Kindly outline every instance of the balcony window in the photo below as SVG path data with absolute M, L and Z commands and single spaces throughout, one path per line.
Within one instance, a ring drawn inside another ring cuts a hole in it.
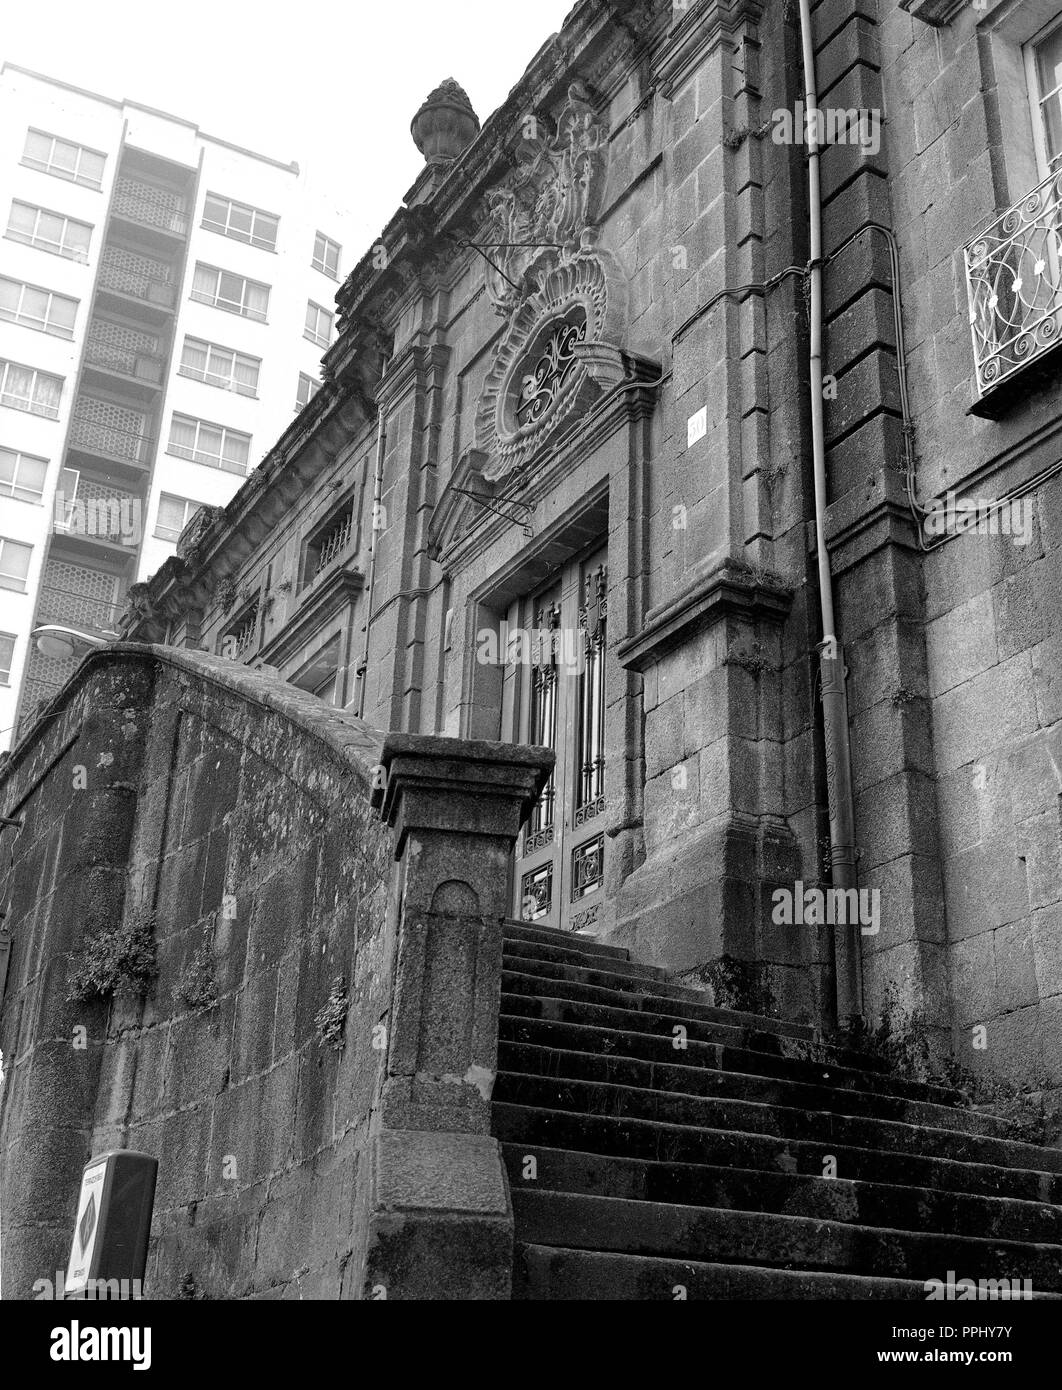
M 185 527 L 203 504 L 193 500 L 163 493 L 160 499 L 155 531 L 155 537 L 175 544 Z
M 1037 163 L 1043 176 L 1038 186 L 1001 214 L 964 248 L 969 311 L 976 371 L 975 413 L 992 416 L 1006 408 L 1015 392 L 1009 388 L 1022 376 L 1022 388 L 1043 376 L 1049 354 L 1054 367 L 1062 340 L 1062 19 L 1056 19 L 1027 45 L 1024 50 Z
M 195 269 L 191 299 L 262 322 L 266 321 L 270 291 L 269 286 L 198 262 Z
M 90 225 L 51 211 L 15 200 L 12 205 L 7 232 L 9 238 L 48 252 L 87 264 L 92 230 Z
M 179 374 L 216 387 L 252 397 L 257 396 L 261 360 L 203 340 L 185 337 Z
M 25 592 L 32 551 L 32 546 L 11 539 L 0 537 L 0 588 L 21 592 Z
M 8 448 L 0 447 L 0 495 L 31 503 L 40 503 L 43 497 L 48 465 L 45 459 L 25 454 Z
M 0 361 L 0 404 L 53 419 L 58 418 L 60 401 L 63 382 L 61 378 L 49 375 L 27 366 L 6 361 Z
M 241 475 L 246 475 L 251 440 L 249 436 L 219 425 L 174 413 L 171 425 L 169 452 L 179 457 Z
M 277 216 L 209 192 L 205 200 L 202 226 L 210 230 L 270 251 L 275 251 L 279 221 Z
M 334 279 L 338 279 L 339 258 L 341 249 L 339 244 L 326 237 L 322 232 L 316 233 L 312 263 L 314 268 Z
M 101 153 L 37 130 L 29 129 L 21 163 L 35 169 L 84 185 L 97 191 L 101 189 L 106 156 Z
M 305 373 L 299 373 L 298 379 L 296 411 L 301 411 L 317 393 L 321 384 Z
M 1039 166 L 1044 176 L 1062 169 L 1062 16 L 1058 16 L 1025 47 L 1026 72 L 1033 111 L 1033 126 Z
M 307 307 L 305 322 L 304 336 L 319 346 L 325 348 L 329 347 L 334 314 L 314 302 L 309 300 Z
M 16 636 L 8 633 L 0 633 L 0 685 L 7 687 L 10 683 L 10 677 L 13 664 Z
M 73 339 L 78 301 L 45 289 L 0 276 L 0 318 L 15 323 L 67 339 Z

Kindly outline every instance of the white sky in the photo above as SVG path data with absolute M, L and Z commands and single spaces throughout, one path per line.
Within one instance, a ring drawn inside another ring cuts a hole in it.
M 331 181 L 336 202 L 351 212 L 360 235 L 343 259 L 348 270 L 369 247 L 401 202 L 423 164 L 409 133 L 409 123 L 428 92 L 449 76 L 464 86 L 482 122 L 501 104 L 543 42 L 558 29 L 575 0 L 305 0 L 300 4 L 270 0 L 178 0 L 173 6 L 154 0 L 59 0 L 21 5 L 5 0 L 0 28 L 0 61 L 6 60 L 116 99 L 127 98 L 193 121 L 204 131 L 284 161 L 297 160 L 317 184 Z

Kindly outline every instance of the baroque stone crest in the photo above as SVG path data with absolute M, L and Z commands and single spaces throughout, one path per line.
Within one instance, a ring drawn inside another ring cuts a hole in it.
M 585 84 L 573 83 L 552 135 L 541 133 L 546 121 L 528 117 L 515 171 L 487 197 L 489 215 L 478 239 L 488 258 L 487 290 L 496 311 L 509 321 L 485 381 L 476 418 L 476 444 L 488 460 L 483 475 L 492 482 L 515 471 L 570 414 L 589 380 L 582 351 L 598 343 L 618 341 L 626 308 L 626 285 L 616 263 L 597 244 L 596 223 L 604 180 L 606 135 Z

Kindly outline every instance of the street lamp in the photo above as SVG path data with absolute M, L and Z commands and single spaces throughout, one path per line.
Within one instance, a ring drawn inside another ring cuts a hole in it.
M 74 657 L 83 657 L 92 649 L 103 648 L 118 637 L 118 633 L 106 632 L 99 635 L 90 634 L 77 629 L 51 624 L 46 624 L 35 629 L 33 634 L 38 651 L 46 657 L 56 660 L 67 660 Z

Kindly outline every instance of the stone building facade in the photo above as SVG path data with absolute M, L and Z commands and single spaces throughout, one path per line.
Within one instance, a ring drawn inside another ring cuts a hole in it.
M 752 965 L 747 987 L 788 1016 L 817 1020 L 832 1013 L 827 933 L 772 923 L 775 887 L 823 882 L 825 779 L 816 695 L 819 612 L 808 527 L 813 515 L 806 363 L 807 149 L 795 4 L 580 5 L 481 132 L 455 89 L 442 89 L 417 120 L 438 134 L 421 179 L 339 295 L 343 331 L 328 360 L 329 383 L 228 510 L 186 538 L 184 555 L 153 580 L 132 635 L 217 651 L 235 634 L 240 660 L 266 664 L 388 729 L 555 743 L 563 756 L 553 805 L 528 834 L 514 869 L 513 910 L 613 940 L 678 970 L 697 970 L 722 957 Z M 997 311 L 975 361 L 970 319 L 998 276 L 1057 232 L 1057 95 L 1047 101 L 1059 44 L 1048 0 L 974 8 L 864 1 L 813 8 L 819 102 L 826 118 L 822 161 L 828 541 L 847 668 L 860 883 L 881 890 L 881 930 L 862 935 L 864 981 L 872 1014 L 891 988 L 935 1029 L 987 1025 L 990 1053 L 1049 1064 L 1058 1083 L 1060 841 L 1054 611 L 1058 394 L 1044 373 L 1060 291 L 1052 260 L 1028 293 L 1034 348 L 990 352 L 1003 333 Z M 490 641 L 552 621 L 592 650 L 590 677 L 528 665 L 492 663 Z M 934 532 L 932 506 L 956 498 L 1027 499 L 1032 537 Z M 973 258 L 1012 206 L 1026 236 L 980 271 Z
M 505 915 L 617 946 L 728 1003 L 813 1029 L 838 1022 L 842 950 L 858 953 L 866 1020 L 920 1029 L 939 1052 L 1055 1093 L 1062 1084 L 1062 634 L 1062 416 L 1055 344 L 1062 319 L 1059 29 L 1056 0 L 821 0 L 809 9 L 823 137 L 820 259 L 812 256 L 800 6 L 785 0 L 582 0 L 483 128 L 452 81 L 431 94 L 412 124 L 426 166 L 397 213 L 338 293 L 339 331 L 320 390 L 229 505 L 193 518 L 174 558 L 135 592 L 123 638 L 198 661 L 275 692 L 289 686 L 392 735 L 550 747 L 556 760 L 513 842 L 501 898 Z M 818 536 L 826 542 L 844 668 L 858 882 L 881 902 L 873 927 L 779 921 L 778 897 L 831 883 L 830 806 L 844 772 L 824 754 L 819 646 L 823 643 Z M 826 496 L 816 519 L 814 386 L 822 401 Z M 808 361 L 816 275 L 822 279 L 823 374 Z M 982 504 L 980 526 L 962 529 L 964 504 Z M 40 735 L 31 731 L 11 763 L 21 768 Z

